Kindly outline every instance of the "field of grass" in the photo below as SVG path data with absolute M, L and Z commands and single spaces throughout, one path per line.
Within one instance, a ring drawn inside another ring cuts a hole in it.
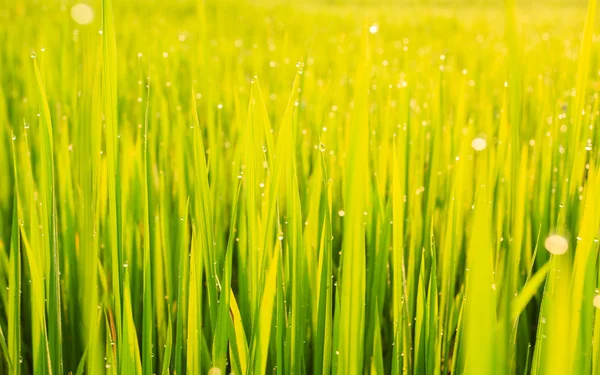
M 515 4 L 512 0 L 484 6 L 434 5 L 429 2 L 318 3 L 193 0 L 58 0 L 4 0 L 0 6 L 0 375 L 53 374 L 340 374 L 600 374 L 600 264 L 598 257 L 600 230 L 600 43 L 596 0 L 587 3 Z

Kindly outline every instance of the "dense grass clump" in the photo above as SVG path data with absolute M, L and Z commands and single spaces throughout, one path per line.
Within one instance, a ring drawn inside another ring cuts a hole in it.
M 389 374 L 600 374 L 600 309 L 598 242 L 600 226 L 600 66 L 595 28 L 596 2 L 542 5 L 503 3 L 464 7 L 459 4 L 382 3 L 302 5 L 276 2 L 109 0 L 55 1 L 11 0 L 0 9 L 0 374 Z

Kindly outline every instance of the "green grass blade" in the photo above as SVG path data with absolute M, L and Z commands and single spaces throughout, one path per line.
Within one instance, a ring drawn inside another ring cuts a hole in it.
M 21 298 L 22 282 L 21 259 L 21 244 L 19 226 L 19 206 L 20 208 L 18 181 L 18 172 L 16 155 L 13 143 L 12 147 L 13 165 L 15 177 L 15 192 L 14 196 L 12 220 L 8 276 L 8 284 L 9 292 L 7 308 L 8 334 L 8 339 L 7 344 L 2 348 L 7 357 L 9 372 L 14 375 L 18 375 L 22 372 L 21 339 Z
M 354 128 L 350 137 L 348 169 L 346 173 L 344 203 L 346 211 L 343 239 L 343 253 L 341 263 L 341 292 L 340 337 L 339 346 L 334 350 L 339 351 L 338 374 L 357 374 L 363 371 L 363 357 L 362 338 L 364 330 L 364 323 L 365 275 L 366 269 L 364 249 L 365 245 L 363 221 L 366 203 L 368 167 L 368 97 L 369 63 L 368 36 L 365 26 L 361 44 L 361 61 L 357 73 L 354 103 L 353 124 Z
M 47 311 L 48 317 L 48 334 L 50 358 L 52 365 L 52 372 L 57 373 L 63 373 L 62 340 L 62 328 L 60 278 L 60 270 L 56 224 L 57 219 L 55 201 L 54 164 L 54 155 L 52 122 L 44 85 L 37 60 L 33 59 L 34 70 L 36 75 L 41 108 L 42 146 L 40 182 L 42 203 L 42 220 L 45 237 L 44 248 L 48 254 L 51 264 L 49 268 L 48 297 Z
M 229 313 L 230 309 L 231 291 L 232 264 L 233 256 L 233 248 L 235 241 L 235 234 L 232 229 L 229 236 L 224 266 L 223 275 L 221 283 L 221 291 L 219 301 L 219 308 L 212 349 L 212 361 L 213 367 L 220 369 L 223 373 L 226 371 L 227 357 L 227 352 L 230 328 L 230 317 Z M 237 208 L 239 192 L 240 188 L 238 186 L 232 207 L 231 228 L 234 228 L 237 222 Z
M 105 119 L 105 138 L 107 165 L 107 176 L 109 209 L 108 226 L 109 247 L 111 258 L 111 280 L 112 300 L 116 325 L 117 365 L 121 362 L 130 363 L 134 360 L 128 356 L 129 351 L 120 340 L 128 337 L 122 333 L 122 327 L 125 323 L 122 314 L 122 287 L 121 283 L 122 243 L 121 195 L 119 157 L 119 146 L 118 137 L 119 131 L 117 109 L 117 67 L 116 40 L 112 4 L 112 0 L 102 0 L 102 100 Z M 119 366 L 118 370 L 119 374 L 123 373 Z
M 265 289 L 262 295 L 258 318 L 258 326 L 262 328 L 253 335 L 250 353 L 249 371 L 253 373 L 260 374 L 265 373 L 266 367 L 269 341 L 272 322 L 271 320 L 273 311 L 274 301 L 276 293 L 276 283 L 278 268 L 279 249 L 276 245 L 272 256 L 265 280 Z
M 154 337 L 154 313 L 152 301 L 152 276 L 151 253 L 150 211 L 150 197 L 149 186 L 151 182 L 149 170 L 150 168 L 148 152 L 148 115 L 149 105 L 147 104 L 146 109 L 144 131 L 144 174 L 143 178 L 144 216 L 143 265 L 143 290 L 142 335 L 142 370 L 144 375 L 150 375 L 154 373 L 153 368 L 154 347 L 153 343 Z M 149 103 L 150 91 L 148 87 L 146 103 Z

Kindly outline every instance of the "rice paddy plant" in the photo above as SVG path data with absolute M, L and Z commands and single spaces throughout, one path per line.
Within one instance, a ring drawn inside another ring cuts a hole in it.
M 600 68 L 596 2 L 533 4 L 514 1 L 434 4 L 429 2 L 312 3 L 193 0 L 162 1 L 142 0 L 13 0 L 0 6 L 0 374 L 318 374 L 600 374 L 600 278 L 598 257 L 600 229 Z

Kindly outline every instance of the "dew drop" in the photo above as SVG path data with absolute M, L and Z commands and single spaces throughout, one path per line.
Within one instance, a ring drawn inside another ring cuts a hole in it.
M 77 23 L 81 25 L 87 25 L 93 22 L 94 18 L 94 12 L 92 8 L 88 5 L 83 3 L 79 3 L 74 5 L 71 9 L 71 16 L 73 20 Z
M 561 255 L 567 252 L 568 248 L 568 242 L 566 238 L 557 234 L 553 234 L 548 237 L 545 241 L 545 248 L 552 254 L 557 255 Z
M 481 137 L 474 138 L 471 144 L 472 148 L 477 151 L 481 151 L 485 149 L 487 147 L 487 143 L 485 139 Z

